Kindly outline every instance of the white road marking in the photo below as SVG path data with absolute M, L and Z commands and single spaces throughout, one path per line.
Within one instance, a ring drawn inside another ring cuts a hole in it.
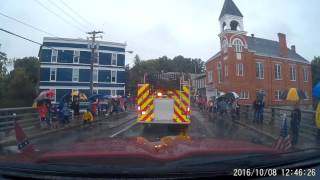
M 110 136 L 112 138 L 116 136 L 129 129 L 136 124 L 138 123 L 135 122 L 131 124 L 123 129 L 122 129 L 114 134 Z

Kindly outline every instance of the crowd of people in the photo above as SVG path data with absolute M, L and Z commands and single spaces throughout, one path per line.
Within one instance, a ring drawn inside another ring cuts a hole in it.
M 221 98 L 221 99 L 213 97 L 208 99 L 205 97 L 197 96 L 192 98 L 194 104 L 198 107 L 200 111 L 210 113 L 213 115 L 208 117 L 227 119 L 225 118 L 231 118 L 232 120 L 236 120 L 240 118 L 240 107 L 239 103 L 237 99 L 233 99 Z M 293 109 L 287 118 L 291 119 L 290 120 L 289 128 L 291 137 L 291 143 L 294 148 L 298 143 L 300 127 L 301 117 L 301 111 L 297 102 L 293 108 Z M 263 125 L 264 115 L 264 111 L 265 105 L 264 98 L 257 97 L 254 101 L 252 105 L 254 112 L 253 120 L 253 124 Z
M 213 115 L 213 117 L 218 117 L 216 116 L 222 117 L 227 117 L 229 114 L 233 121 L 240 118 L 240 107 L 239 103 L 237 99 L 227 98 L 217 98 L 213 97 L 208 99 L 206 97 L 200 96 L 196 96 L 198 97 L 193 98 L 193 103 L 197 105 L 201 112 L 207 112 Z
M 128 107 L 133 107 L 134 101 L 133 97 L 128 98 L 126 97 L 121 97 L 105 99 L 96 99 L 88 102 L 88 106 L 85 109 L 84 113 L 80 116 L 80 101 L 79 97 L 75 96 L 70 98 L 70 100 L 65 100 L 59 104 L 54 104 L 49 100 L 39 101 L 37 104 L 37 110 L 39 114 L 40 120 L 40 126 L 45 129 L 57 128 L 62 126 L 70 126 L 70 120 L 73 119 L 80 120 L 81 118 L 85 127 L 88 123 L 92 128 L 92 122 L 96 119 L 100 117 L 107 116 L 111 116 L 118 113 L 127 111 Z

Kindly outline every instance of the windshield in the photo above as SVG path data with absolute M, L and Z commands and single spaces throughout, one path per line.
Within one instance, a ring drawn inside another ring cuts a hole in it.
M 236 0 L 202 1 L 170 1 L 116 0 L 102 1 L 2 0 L 0 6 L 0 164 L 20 164 L 45 165 L 56 164 L 59 168 L 71 164 L 92 165 L 114 165 L 119 168 L 135 168 L 172 167 L 167 163 L 185 164 L 180 172 L 188 172 L 189 163 L 207 167 L 211 162 L 229 163 L 234 158 L 238 158 L 239 167 L 269 162 L 268 157 L 282 162 L 283 155 L 293 153 L 303 160 L 304 155 L 300 152 L 320 147 L 320 54 L 311 45 L 317 44 L 316 32 L 320 25 L 316 23 L 318 2 L 264 1 L 254 2 Z M 262 161 L 257 156 L 267 158 Z M 250 159 L 251 164 L 245 164 Z

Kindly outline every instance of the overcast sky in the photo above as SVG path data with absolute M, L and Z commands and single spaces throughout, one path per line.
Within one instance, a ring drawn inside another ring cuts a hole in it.
M 100 0 L 0 0 L 0 12 L 32 25 L 60 37 L 75 38 L 87 38 L 85 31 L 96 29 L 104 31 L 103 40 L 117 42 L 127 42 L 127 50 L 133 50 L 135 54 L 139 54 L 142 59 L 156 58 L 165 55 L 171 58 L 178 55 L 195 58 L 200 58 L 205 61 L 217 52 L 220 48 L 218 35 L 220 31 L 218 18 L 222 8 L 224 0 Z M 310 61 L 316 56 L 320 56 L 319 38 L 318 34 L 320 27 L 320 1 L 316 0 L 233 0 L 244 16 L 244 29 L 249 35 L 253 33 L 258 37 L 274 40 L 278 40 L 277 33 L 282 32 L 286 34 L 288 47 L 295 43 L 298 53 Z M 37 56 L 39 46 L 0 31 L 0 51 L 6 52 L 9 58 L 29 56 Z M 4 17 L 0 15 L 0 27 L 39 42 L 42 42 L 43 37 L 48 35 L 34 30 Z M 64 18 L 64 21 L 41 6 L 38 1 L 55 13 Z M 84 18 L 79 17 L 63 4 L 64 2 Z M 125 63 L 132 63 L 133 55 L 128 55 Z M 63 13 L 64 12 L 73 15 L 73 19 Z M 61 7 L 63 11 L 59 10 L 56 6 Z

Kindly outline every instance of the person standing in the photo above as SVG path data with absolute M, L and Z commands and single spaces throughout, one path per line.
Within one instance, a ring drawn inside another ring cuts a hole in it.
M 47 115 L 48 111 L 47 106 L 46 104 L 41 104 L 38 109 L 40 117 L 40 118 L 42 125 L 45 121 L 47 125 L 47 128 L 50 128 L 51 124 L 50 126 L 50 121 L 48 120 Z
M 291 124 L 292 140 L 292 145 L 294 146 L 298 144 L 299 131 L 300 127 L 301 115 L 301 110 L 299 108 L 298 104 L 296 104 L 293 111 L 292 110 L 291 117 Z
M 64 103 L 63 110 L 62 108 L 63 117 L 63 121 L 64 125 L 69 124 L 70 123 L 69 118 L 70 114 L 70 110 L 67 103 Z
M 79 97 L 77 97 L 79 96 L 75 97 L 74 102 L 74 115 L 78 117 L 80 114 L 80 108 Z
M 264 107 L 264 103 L 263 99 L 258 99 L 256 102 L 256 120 L 258 124 L 262 125 L 263 123 L 263 115 Z

